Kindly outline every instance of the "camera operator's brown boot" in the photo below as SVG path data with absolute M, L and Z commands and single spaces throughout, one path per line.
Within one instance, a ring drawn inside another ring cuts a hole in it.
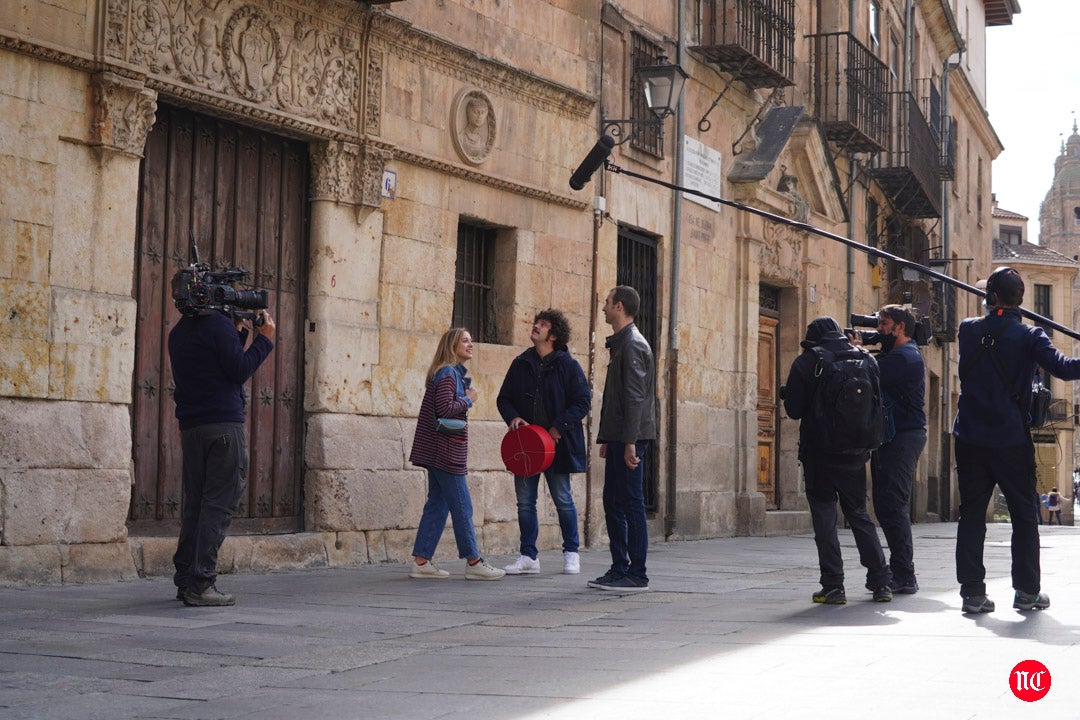
M 235 595 L 222 593 L 212 584 L 205 589 L 202 593 L 197 594 L 189 590 L 184 591 L 183 599 L 184 605 L 201 607 L 210 606 L 230 606 L 235 605 L 236 601 Z

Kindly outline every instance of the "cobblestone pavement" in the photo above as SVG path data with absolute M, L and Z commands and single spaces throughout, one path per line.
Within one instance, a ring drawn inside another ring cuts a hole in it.
M 922 591 L 887 604 L 870 602 L 850 533 L 841 532 L 848 574 L 848 605 L 823 607 L 809 602 L 818 577 L 813 542 L 809 536 L 654 543 L 649 554 L 652 592 L 629 595 L 590 589 L 584 583 L 607 569 L 607 549 L 582 552 L 582 575 L 562 576 L 559 552 L 542 553 L 542 574 L 487 582 L 465 582 L 462 562 L 444 564 L 453 574 L 449 580 L 409 580 L 404 564 L 222 576 L 218 585 L 240 598 L 235 608 L 187 608 L 177 601 L 168 579 L 0 591 L 0 718 L 90 720 L 123 718 L 309 720 L 326 718 L 516 720 L 539 718 L 630 719 L 825 717 L 834 718 L 1080 718 L 1080 531 L 1070 527 L 1042 528 L 1043 587 L 1053 601 L 1047 611 L 1023 613 L 1011 609 L 1008 525 L 991 525 L 986 550 L 990 596 L 998 603 L 995 614 L 962 616 L 953 569 L 954 524 L 916 525 L 916 561 Z M 1051 689 L 1041 701 L 1028 703 L 1015 698 L 1009 684 L 1015 664 L 1028 659 L 1041 661 L 1051 673 Z M 513 558 L 489 558 L 500 566 Z

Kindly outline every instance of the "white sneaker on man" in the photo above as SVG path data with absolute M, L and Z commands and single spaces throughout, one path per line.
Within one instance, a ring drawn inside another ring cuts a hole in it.
M 564 554 L 564 563 L 563 574 L 580 574 L 580 565 L 579 554 L 576 552 L 566 551 Z
M 540 570 L 540 565 L 538 559 L 534 559 L 524 555 L 520 555 L 513 563 L 504 567 L 505 572 L 510 575 L 533 574 L 539 574 Z
M 414 561 L 409 574 L 409 578 L 420 579 L 441 579 L 448 578 L 450 573 L 439 568 L 433 561 L 429 560 L 421 566 Z

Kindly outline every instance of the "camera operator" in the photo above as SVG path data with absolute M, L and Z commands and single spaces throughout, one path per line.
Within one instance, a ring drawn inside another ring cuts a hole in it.
M 1050 598 L 1041 591 L 1039 532 L 1032 499 L 1036 494 L 1036 465 L 1028 418 L 1033 375 L 1037 365 L 1062 380 L 1080 379 L 1080 358 L 1065 358 L 1053 345 L 1042 328 L 1023 324 L 1019 308 L 1026 288 L 1018 271 L 1006 266 L 994 271 L 986 281 L 986 317 L 964 319 L 958 332 L 960 393 L 953 430 L 960 503 L 956 550 L 956 572 L 965 613 L 990 613 L 996 608 L 986 594 L 983 554 L 986 529 L 986 512 L 996 483 L 1006 498 L 1012 526 L 1012 584 L 1015 591 L 1013 607 L 1020 610 L 1049 608 Z
M 241 319 L 234 320 L 216 309 L 183 315 L 169 334 L 168 346 L 175 386 L 176 416 L 181 430 L 183 502 L 182 523 L 174 560 L 177 597 L 190 606 L 235 605 L 235 595 L 219 592 L 215 586 L 217 555 L 246 484 L 248 459 L 243 386 L 272 351 L 276 325 L 265 308 L 257 312 L 256 336 L 245 351 L 249 331 Z
M 885 419 L 885 429 L 880 447 L 871 453 L 872 494 L 875 513 L 887 540 L 893 592 L 899 594 L 912 594 L 918 591 L 913 560 L 913 546 L 909 506 L 917 463 L 927 441 L 926 416 L 924 411 L 925 369 L 923 358 L 913 337 L 916 321 L 913 314 L 902 305 L 893 304 L 882 307 L 878 314 L 877 332 L 882 351 L 877 357 L 880 373 Z

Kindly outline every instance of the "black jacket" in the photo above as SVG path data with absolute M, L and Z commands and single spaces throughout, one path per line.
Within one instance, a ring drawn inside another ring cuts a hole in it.
M 538 421 L 543 422 L 545 429 L 556 428 L 562 435 L 561 441 L 556 444 L 554 459 L 549 471 L 563 473 L 584 472 L 586 468 L 586 452 L 582 421 L 591 408 L 591 392 L 581 366 L 565 349 L 554 350 L 543 362 L 535 349 L 531 348 L 515 358 L 507 372 L 497 398 L 497 408 L 507 425 L 517 416 L 532 424 Z

